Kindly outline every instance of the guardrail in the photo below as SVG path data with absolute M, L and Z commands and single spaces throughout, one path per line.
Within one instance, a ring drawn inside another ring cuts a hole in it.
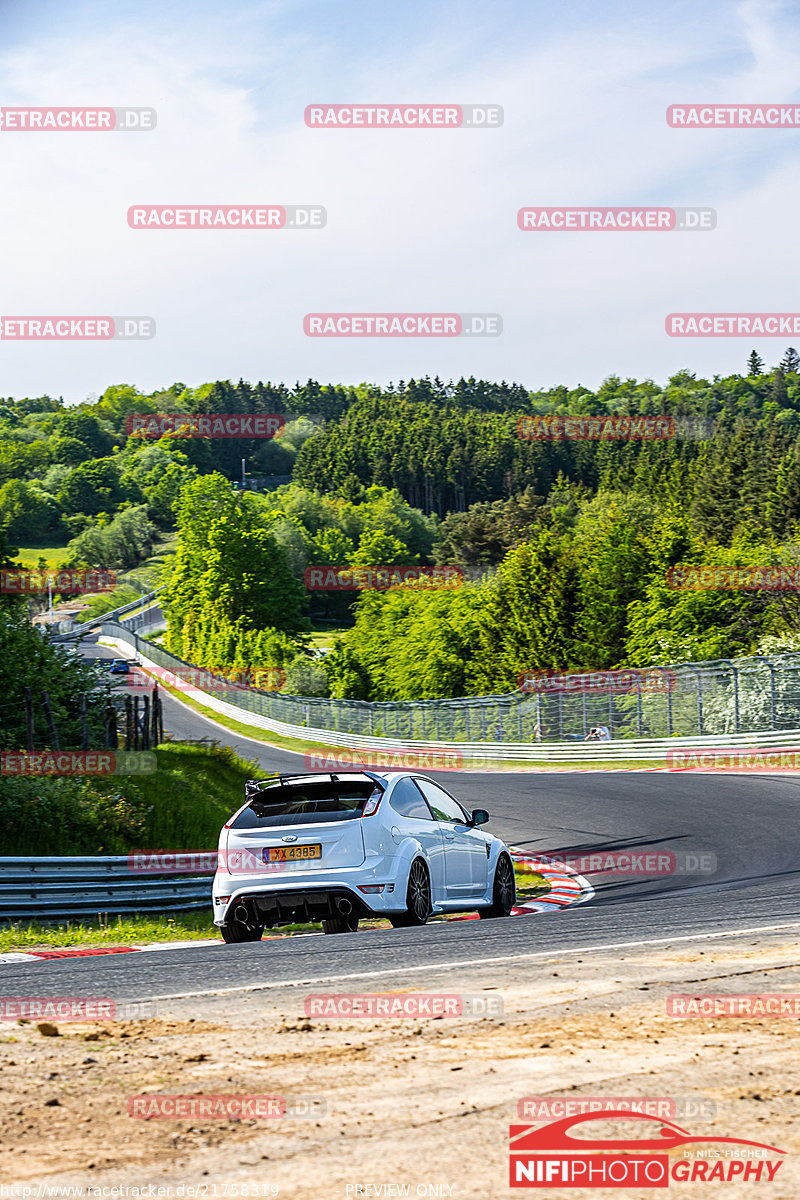
M 91 631 L 106 622 L 113 621 L 129 612 L 142 608 L 154 600 L 164 589 L 163 585 L 127 604 L 103 614 L 92 620 L 73 627 L 71 631 L 67 633 L 52 635 L 51 640 L 56 642 L 69 641 L 80 635 Z
M 206 908 L 211 910 L 211 880 L 214 871 L 194 872 L 189 877 L 167 872 L 142 874 L 130 871 L 127 856 L 98 856 L 94 857 L 0 857 L 0 919 L 22 919 L 53 920 L 68 917 L 175 911 Z
M 286 722 L 266 715 L 262 709 L 285 698 L 278 695 L 232 685 L 208 672 L 185 663 L 117 625 L 103 625 L 101 634 L 123 647 L 134 646 L 139 664 L 155 677 L 208 709 L 260 729 L 308 743 L 371 754 L 374 759 L 408 751 L 435 756 L 458 766 L 457 756 L 462 756 L 464 769 L 480 769 L 481 760 L 539 763 L 573 763 L 577 760 L 665 760 L 668 751 L 696 752 L 714 749 L 730 749 L 767 746 L 800 747 L 800 728 L 699 737 L 693 736 L 646 739 L 626 738 L 615 741 L 586 741 L 542 742 L 401 738 L 359 734 Z M 424 761 L 417 759 L 417 768 L 425 769 Z M 171 665 L 167 669 L 157 659 L 166 660 Z M 402 762 L 398 762 L 395 769 L 402 769 Z M 245 705 L 234 700 L 247 700 Z
M 167 628 L 167 620 L 163 613 L 155 620 L 152 615 L 159 606 L 159 599 L 147 602 L 139 610 L 122 616 L 119 620 L 123 627 L 134 632 L 145 631 L 149 635 Z

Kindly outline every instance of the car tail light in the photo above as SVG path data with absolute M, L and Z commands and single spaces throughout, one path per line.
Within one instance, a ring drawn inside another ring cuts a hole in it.
M 383 793 L 380 789 L 376 788 L 369 797 L 362 813 L 362 817 L 368 817 L 375 814 L 378 809 Z
M 386 884 L 375 884 L 371 885 L 358 885 L 360 891 L 366 894 L 375 894 L 383 892 L 385 888 Z

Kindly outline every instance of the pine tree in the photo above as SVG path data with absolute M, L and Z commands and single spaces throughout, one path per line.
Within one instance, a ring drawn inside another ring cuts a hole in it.
M 778 366 L 773 373 L 773 381 L 771 390 L 769 396 L 770 401 L 777 403 L 782 410 L 789 405 L 789 400 L 785 377 L 785 373 L 782 367 Z
M 786 352 L 780 363 L 780 368 L 784 374 L 792 372 L 797 372 L 800 365 L 800 357 L 794 347 L 788 347 Z
M 748 371 L 748 376 L 754 377 L 762 374 L 764 369 L 764 363 L 762 359 L 754 349 L 749 356 L 747 361 Z

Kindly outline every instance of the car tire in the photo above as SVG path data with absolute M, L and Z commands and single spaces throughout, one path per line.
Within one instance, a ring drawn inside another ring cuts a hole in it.
M 346 916 L 339 915 L 322 921 L 323 934 L 333 934 L 357 931 L 359 920 L 357 916 L 351 914 Z
M 509 916 L 514 905 L 516 897 L 515 883 L 513 865 L 509 857 L 505 854 L 501 854 L 496 865 L 494 876 L 491 908 L 479 909 L 479 914 L 482 919 L 500 918 Z
M 431 893 L 430 876 L 425 862 L 418 857 L 412 862 L 409 874 L 406 897 L 406 912 L 390 917 L 390 921 L 394 928 L 425 925 L 431 913 Z
M 264 925 L 251 926 L 239 921 L 232 920 L 220 927 L 223 939 L 226 943 L 239 943 L 260 941 L 264 931 Z

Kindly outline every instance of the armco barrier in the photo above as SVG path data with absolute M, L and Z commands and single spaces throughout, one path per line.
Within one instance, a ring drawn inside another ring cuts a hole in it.
M 51 640 L 57 642 L 64 642 L 69 641 L 93 630 L 104 623 L 113 622 L 118 618 L 137 609 L 142 609 L 153 601 L 164 588 L 160 587 L 123 606 L 103 614 L 92 620 L 76 626 L 68 633 L 51 635 Z
M 176 911 L 211 907 L 211 879 L 214 872 L 196 872 L 183 877 L 168 872 L 143 874 L 130 872 L 126 856 L 48 858 L 30 857 L 0 857 L 0 919 L 35 919 L 40 920 L 93 915 Z
M 101 631 L 106 641 L 114 641 L 123 650 L 132 646 L 142 667 L 208 709 L 266 731 L 324 747 L 335 747 L 360 752 L 418 751 L 431 754 L 452 755 L 456 750 L 478 770 L 481 760 L 538 763 L 571 763 L 602 760 L 664 760 L 668 750 L 800 745 L 800 728 L 700 737 L 696 736 L 649 739 L 624 738 L 617 741 L 530 742 L 451 739 L 392 738 L 377 734 L 366 735 L 278 719 L 266 713 L 283 707 L 298 714 L 306 706 L 310 717 L 314 711 L 312 700 L 242 688 L 186 663 L 118 625 L 104 624 Z M 361 704 L 360 710 L 370 710 L 369 717 L 384 706 Z M 351 709 L 345 702 L 321 702 L 329 712 L 336 703 Z M 515 697 L 484 698 L 479 699 L 510 700 Z M 181 679 L 181 671 L 190 682 Z
M 148 872 L 147 876 L 130 873 L 126 856 L 105 856 L 101 857 L 0 857 L 0 920 L 31 919 L 42 921 L 88 916 L 167 912 L 203 908 L 211 909 L 211 882 L 213 871 L 196 871 L 189 877 L 159 877 Z M 542 911 L 562 906 L 567 902 L 554 884 L 552 897 L 521 906 L 531 911 Z M 571 868 L 559 868 L 557 863 L 552 877 L 567 875 L 571 881 L 578 878 Z M 522 852 L 511 852 L 514 859 L 524 859 Z

